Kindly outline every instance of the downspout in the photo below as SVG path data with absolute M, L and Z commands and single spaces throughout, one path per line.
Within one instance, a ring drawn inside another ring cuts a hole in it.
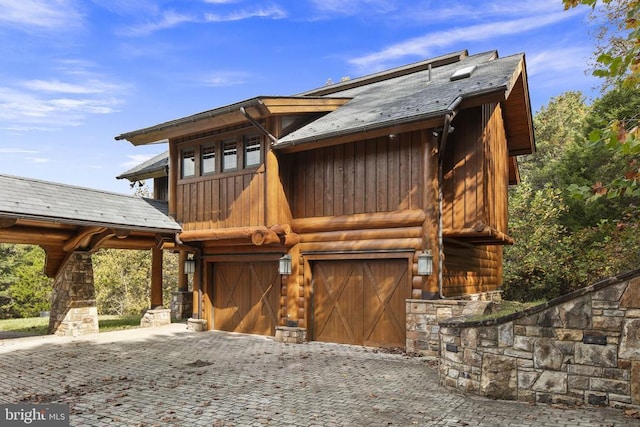
M 455 110 L 462 101 L 462 97 L 457 97 L 449 107 L 448 111 L 445 115 L 441 138 L 438 149 L 438 290 L 440 299 L 445 299 L 443 288 L 443 270 L 444 260 L 443 237 L 443 169 L 444 155 L 448 138 L 448 134 L 453 131 L 450 125 L 456 114 Z
M 263 126 L 256 120 L 246 111 L 244 107 L 240 107 L 239 111 L 249 122 L 268 138 L 271 140 L 272 144 L 278 143 L 278 139 L 274 136 Z

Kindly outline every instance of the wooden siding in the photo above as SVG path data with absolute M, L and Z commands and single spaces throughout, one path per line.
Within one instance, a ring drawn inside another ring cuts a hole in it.
M 443 229 L 448 230 L 463 230 L 476 229 L 481 224 L 506 234 L 507 230 L 507 189 L 509 176 L 506 140 L 500 105 L 490 104 L 460 112 L 453 123 L 455 130 L 451 135 L 445 151 L 443 193 Z
M 182 222 L 184 231 L 195 230 L 244 226 L 264 225 L 265 217 L 265 205 L 264 201 L 265 187 L 265 179 L 264 166 L 259 169 L 219 175 L 193 180 L 187 180 L 179 181 L 177 185 L 177 221 Z
M 422 209 L 421 184 L 422 177 L 421 154 L 422 139 L 420 131 L 397 135 L 394 139 L 383 137 L 294 154 L 294 169 L 291 175 L 291 182 L 288 188 L 294 218 L 339 216 L 365 213 L 397 211 L 411 209 Z
M 473 246 L 449 241 L 445 241 L 444 248 L 443 292 L 446 297 L 450 297 L 498 290 L 502 283 L 502 273 L 503 247 L 498 245 L 482 246 Z

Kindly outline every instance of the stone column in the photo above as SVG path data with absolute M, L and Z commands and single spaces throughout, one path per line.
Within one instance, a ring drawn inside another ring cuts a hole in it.
M 91 254 L 87 252 L 73 252 L 67 259 L 58 272 L 54 280 L 50 314 L 49 333 L 58 335 L 75 336 L 95 333 L 99 332 L 97 308 L 96 304 Z

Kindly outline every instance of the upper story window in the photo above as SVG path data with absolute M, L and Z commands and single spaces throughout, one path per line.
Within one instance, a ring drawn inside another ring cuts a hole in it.
M 238 155 L 237 142 L 234 140 L 228 140 L 223 142 L 223 171 L 236 170 L 238 165 Z
M 255 135 L 251 136 L 245 137 L 244 146 L 244 163 L 246 168 L 247 168 L 259 165 L 261 162 L 261 139 L 259 135 Z
M 182 178 L 186 178 L 195 176 L 195 149 L 191 148 L 182 150 L 181 155 L 181 174 Z
M 257 133 L 252 135 L 235 136 L 224 139 L 216 139 L 208 138 L 199 144 L 192 142 L 180 150 L 180 179 L 187 179 L 213 175 L 223 173 L 231 173 L 245 169 L 255 169 L 263 163 L 263 137 Z
M 201 148 L 201 174 L 210 174 L 216 172 L 216 146 L 212 144 L 213 145 L 206 145 Z

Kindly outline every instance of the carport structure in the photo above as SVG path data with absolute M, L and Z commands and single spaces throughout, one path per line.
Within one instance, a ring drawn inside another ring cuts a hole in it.
M 167 202 L 14 176 L 0 175 L 0 243 L 30 244 L 42 247 L 46 253 L 45 274 L 54 280 L 49 332 L 64 335 L 76 335 L 97 332 L 98 327 L 91 259 L 91 254 L 102 248 L 152 250 L 151 308 L 162 306 L 162 249 L 174 245 L 175 236 L 181 229 L 180 225 L 167 215 Z

